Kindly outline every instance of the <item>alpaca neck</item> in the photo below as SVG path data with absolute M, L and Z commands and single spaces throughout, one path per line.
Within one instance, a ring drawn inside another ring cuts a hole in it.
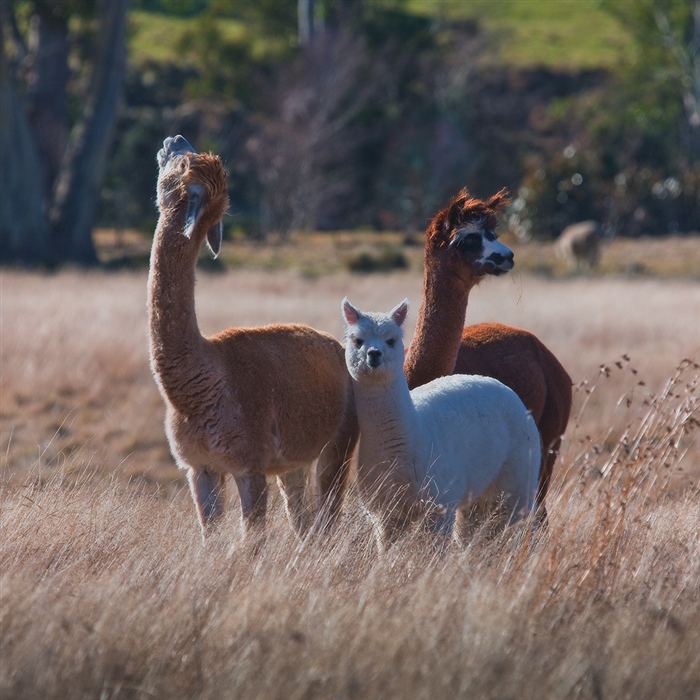
M 194 291 L 197 250 L 180 232 L 184 227 L 184 214 L 171 216 L 166 213 L 161 215 L 152 246 L 148 288 L 148 304 L 151 366 L 163 392 L 176 407 L 187 399 L 188 385 L 195 376 L 201 378 L 202 357 L 203 347 L 206 343 L 200 333 L 196 317 Z
M 431 257 L 426 252 L 426 265 L 424 279 L 423 301 L 419 312 L 414 336 L 408 351 L 404 366 L 409 387 L 414 388 L 439 377 L 451 375 L 453 372 L 462 336 L 469 293 L 475 282 L 467 282 L 450 271 L 442 271 L 436 263 L 430 263 Z
M 415 470 L 418 466 L 415 459 L 416 441 L 419 434 L 419 425 L 416 410 L 403 374 L 388 385 L 376 386 L 356 383 L 354 389 L 360 431 L 359 476 L 372 483 L 389 481 L 414 484 L 422 481 L 424 474 L 417 474 Z

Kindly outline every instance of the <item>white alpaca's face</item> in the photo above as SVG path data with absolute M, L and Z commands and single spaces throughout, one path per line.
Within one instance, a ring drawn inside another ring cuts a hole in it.
M 350 374 L 358 382 L 386 383 L 392 381 L 399 373 L 403 374 L 404 351 L 402 325 L 407 311 L 407 301 L 402 302 L 388 314 L 378 313 L 362 312 L 355 308 L 346 299 L 343 303 L 343 312 L 346 322 L 346 363 Z

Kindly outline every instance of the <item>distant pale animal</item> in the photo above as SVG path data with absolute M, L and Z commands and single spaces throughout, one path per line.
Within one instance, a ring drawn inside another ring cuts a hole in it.
M 571 269 L 582 270 L 589 270 L 595 268 L 599 262 L 603 238 L 602 230 L 598 222 L 590 220 L 573 224 L 563 229 L 555 244 L 555 252 L 559 258 L 567 261 Z

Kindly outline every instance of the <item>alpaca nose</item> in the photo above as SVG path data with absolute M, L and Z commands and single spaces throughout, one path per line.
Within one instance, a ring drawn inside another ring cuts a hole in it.
M 369 349 L 367 353 L 368 359 L 368 363 L 370 367 L 375 367 L 379 366 L 381 362 L 382 352 L 377 349 Z
M 514 255 L 511 250 L 506 253 L 502 253 L 494 252 L 486 258 L 485 263 L 486 273 L 497 276 L 511 270 L 514 266 Z
M 502 265 L 506 263 L 514 264 L 514 255 L 512 251 L 504 255 L 499 253 L 494 253 L 487 259 L 497 265 Z

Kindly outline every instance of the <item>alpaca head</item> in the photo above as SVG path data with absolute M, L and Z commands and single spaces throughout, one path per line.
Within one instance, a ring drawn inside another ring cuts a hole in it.
M 219 254 L 223 233 L 222 218 L 228 207 L 228 197 L 225 171 L 219 157 L 211 154 L 198 154 L 185 138 L 178 135 L 164 140 L 163 147 L 157 154 L 159 173 L 157 189 L 158 206 L 162 215 L 168 214 L 175 220 L 184 219 L 184 225 L 178 228 L 177 234 L 191 241 L 198 251 L 205 237 L 214 256 Z
M 408 306 L 408 300 L 403 301 L 387 314 L 364 312 L 354 307 L 346 297 L 342 303 L 342 310 L 346 324 L 346 362 L 350 375 L 358 382 L 378 384 L 389 384 L 399 375 L 403 375 L 404 350 L 402 325 L 406 317 Z
M 507 192 L 502 190 L 486 200 L 471 198 L 467 190 L 463 189 L 444 210 L 440 211 L 433 219 L 426 233 L 426 264 L 429 258 L 437 258 L 466 281 L 472 284 L 477 283 L 486 275 L 499 275 L 512 269 L 514 265 L 513 251 L 498 241 L 495 232 L 498 211 L 507 204 Z

